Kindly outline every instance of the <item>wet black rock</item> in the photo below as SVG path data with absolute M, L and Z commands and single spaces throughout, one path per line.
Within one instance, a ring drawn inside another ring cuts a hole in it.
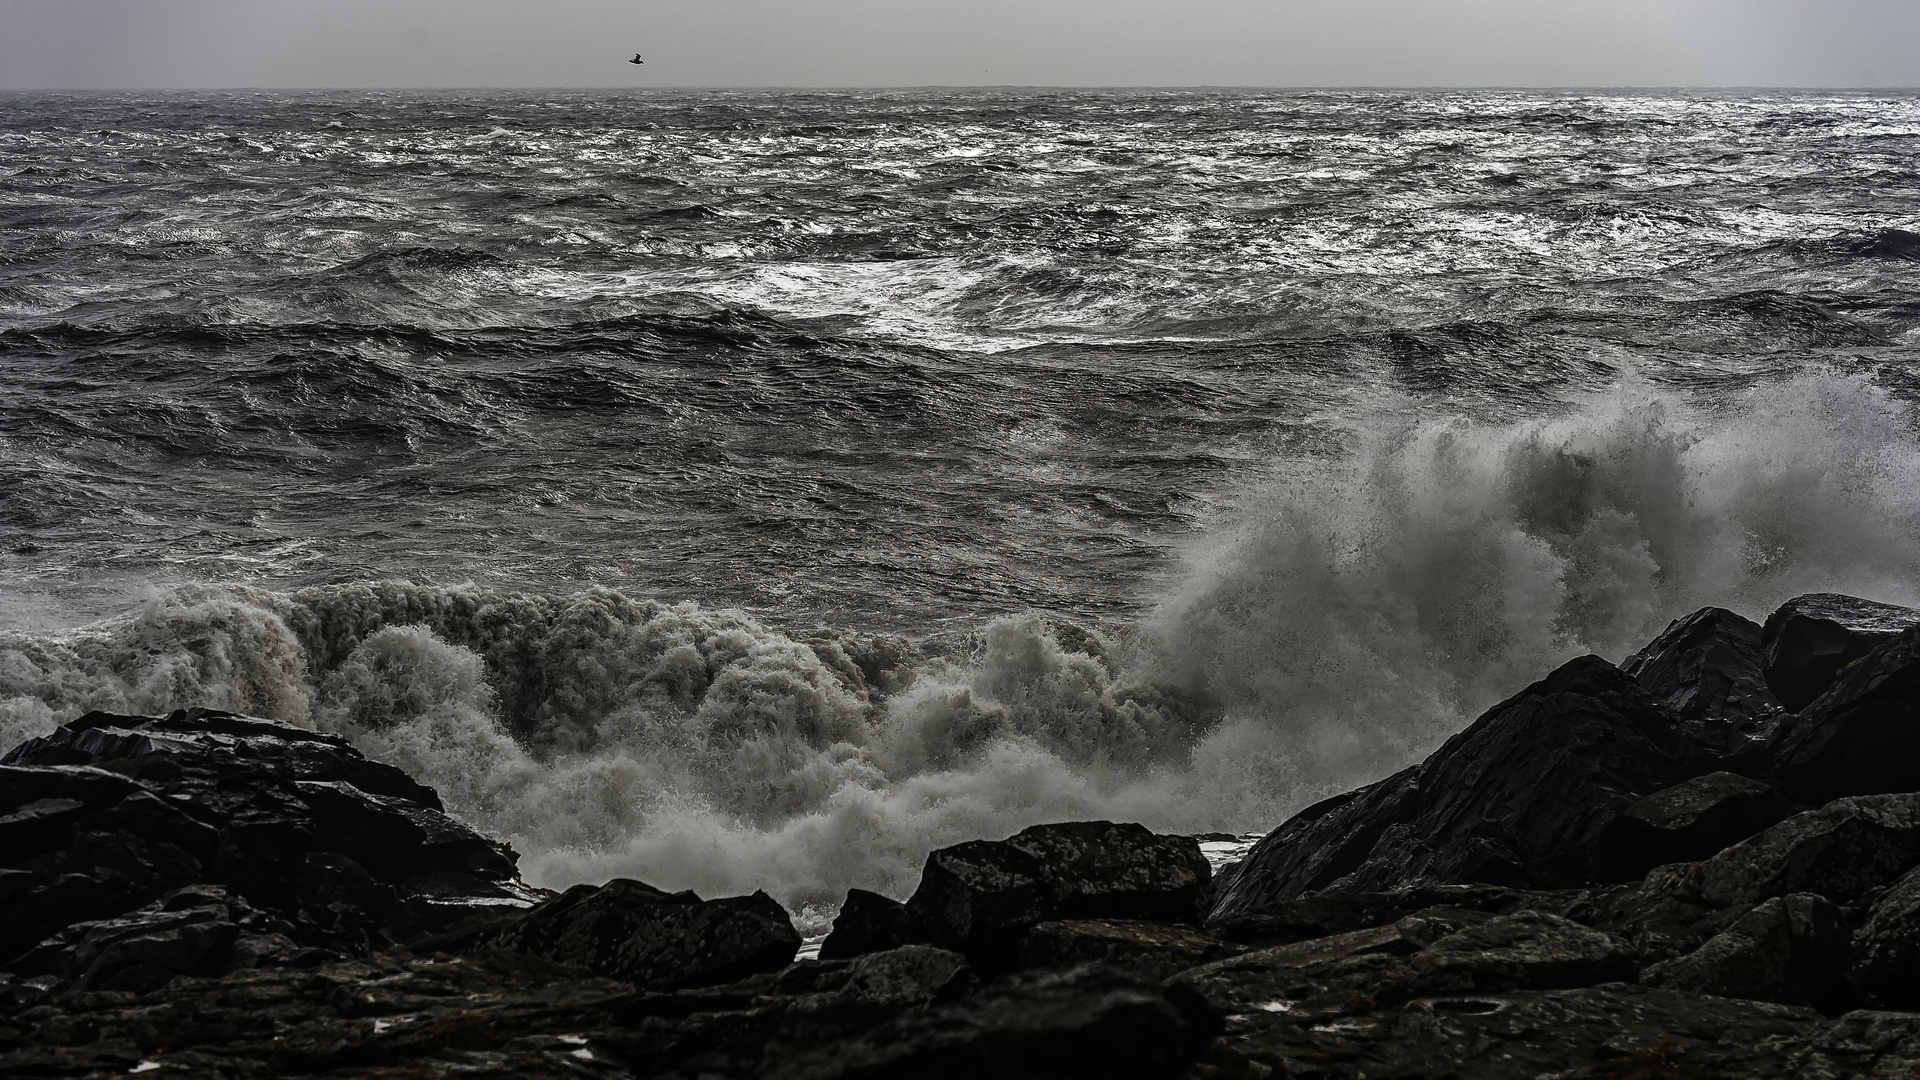
M 1712 609 L 1681 620 L 1622 671 L 1582 657 L 1490 711 L 1419 766 L 1302 812 L 1255 848 L 1208 917 L 1215 886 L 1195 840 L 1100 821 L 1051 825 L 934 851 L 908 904 L 854 890 L 818 960 L 792 962 L 800 940 L 784 910 L 764 893 L 708 901 L 623 879 L 545 897 L 517 882 L 511 853 L 442 815 L 430 793 L 330 737 L 224 714 L 91 718 L 17 751 L 0 770 L 0 934 L 12 958 L 0 979 L 0 1073 L 32 1077 L 118 1074 L 696 1078 L 1089 1077 L 1658 1078 L 1897 1077 L 1920 1069 L 1920 1014 L 1840 1009 L 1920 1007 L 1920 759 L 1905 726 L 1920 710 L 1920 629 L 1883 640 L 1795 715 L 1771 714 L 1755 684 L 1752 624 Z
M 670 894 L 631 879 L 615 879 L 602 886 L 579 885 L 529 911 L 506 926 L 471 943 L 469 948 L 496 948 L 530 954 L 653 990 L 719 984 L 786 967 L 793 959 L 802 941 L 785 910 L 765 893 L 703 901 L 690 891 Z
M 1697 864 L 1675 864 L 1657 868 L 1642 881 L 1595 890 L 1562 911 L 1581 923 L 1616 933 L 1631 943 L 1638 961 L 1643 967 L 1690 953 L 1734 921 L 1747 909 L 1740 907 L 1730 908 L 1710 902 L 1700 895 L 1697 878 Z
M 29 740 L 12 749 L 0 762 L 7 765 L 69 765 L 138 758 L 157 753 L 198 756 L 211 754 L 283 765 L 293 780 L 343 782 L 372 795 L 387 796 L 436 811 L 443 809 L 437 793 L 394 766 L 366 759 L 342 737 L 216 710 L 193 708 L 158 717 L 91 712 L 40 738 Z
M 1240 977 L 1250 973 L 1319 972 L 1338 972 L 1347 966 L 1334 963 L 1356 957 L 1408 957 L 1454 934 L 1493 919 L 1487 913 L 1453 908 L 1434 908 L 1407 915 L 1395 921 L 1361 929 L 1244 952 L 1237 958 L 1194 967 L 1191 978 L 1203 978 L 1217 971 Z M 1394 968 L 1401 973 L 1397 980 L 1404 986 L 1412 976 L 1405 970 Z M 1357 969 L 1370 978 L 1377 971 L 1364 967 Z
M 1277 902 L 1209 921 L 1207 931 L 1222 939 L 1255 948 L 1266 948 L 1390 924 L 1417 912 L 1440 908 L 1496 915 L 1522 910 L 1537 910 L 1563 914 L 1588 895 L 1582 890 L 1551 892 L 1520 890 L 1484 885 L 1425 886 L 1388 893 L 1341 893 Z
M 1639 977 L 1644 984 L 1678 990 L 1815 1007 L 1837 1012 L 1850 1002 L 1851 993 L 1846 981 L 1851 957 L 1851 935 L 1844 912 L 1825 897 L 1811 893 L 1796 893 L 1763 901 L 1691 953 L 1648 967 Z
M 1042 922 L 1033 927 L 1021 941 L 1018 953 L 1021 968 L 1065 968 L 1098 961 L 1151 979 L 1165 978 L 1183 970 L 1245 951 L 1245 947 L 1227 942 L 1189 926 L 1128 919 L 1092 919 Z
M 1788 1058 L 1789 1075 L 1797 1078 L 1856 1077 L 1874 1080 L 1920 1076 L 1920 1016 L 1913 1013 L 1856 1010 L 1818 1031 Z
M 278 957 L 359 954 L 424 933 L 478 911 L 528 907 L 545 895 L 519 881 L 512 852 L 441 813 L 437 796 L 391 767 L 369 761 L 338 737 L 221 712 L 189 710 L 158 718 L 92 714 L 10 751 L 0 775 L 0 970 L 76 981 L 81 986 L 138 986 L 176 974 L 206 974 Z M 205 905 L 180 907 L 184 895 L 218 896 Z
M 1592 1078 L 1701 1078 L 1705 1080 L 1767 1080 L 1810 1075 L 1789 1067 L 1789 1055 L 1822 1032 L 1821 1017 L 1811 1010 L 1614 983 L 1578 989 L 1421 997 L 1386 1009 L 1372 993 L 1354 992 L 1337 1001 L 1294 1002 L 1270 998 L 1229 1014 L 1225 1031 L 1202 1061 L 1217 1076 L 1333 1077 L 1362 1076 L 1376 1080 L 1427 1080 L 1444 1077 L 1471 1077 L 1475 1080 L 1535 1080 L 1540 1077 Z M 1869 1051 L 1856 1058 L 1873 1068 L 1881 1056 Z
M 964 996 L 978 983 L 964 957 L 952 952 L 921 945 L 906 945 L 882 952 L 866 954 L 848 964 L 846 979 L 836 987 L 836 992 L 851 1000 L 885 1006 L 919 1006 Z
M 117 918 L 73 923 L 10 966 L 20 975 L 51 975 L 82 990 L 151 990 L 178 976 L 213 974 L 226 969 L 240 929 L 225 898 L 203 888 L 184 890 Z
M 1920 869 L 1910 870 L 1873 902 L 1863 925 L 1854 933 L 1852 975 L 1866 1001 L 1879 1008 L 1920 1009 Z
M 1016 966 L 1019 942 L 1034 925 L 1049 920 L 1080 918 L 1146 919 L 1197 924 L 1205 917 L 1214 897 L 1210 868 L 1191 836 L 1158 836 L 1138 825 L 1103 822 L 1076 822 L 1031 827 L 1004 841 L 974 841 L 936 850 L 928 856 L 918 888 L 906 904 L 914 933 L 924 941 L 961 952 L 985 971 L 1004 971 Z
M 1055 891 L 1054 912 L 1065 918 L 1133 918 L 1197 924 L 1206 918 L 1214 901 L 1210 867 L 1191 836 L 1159 836 L 1138 825 L 1096 821 L 1032 826 L 1004 842 L 1037 858 Z
M 820 954 L 822 960 L 843 959 L 894 948 L 913 941 L 909 915 L 905 904 L 866 890 L 850 889 L 837 915 L 831 931 L 822 944 Z
M 1763 830 L 1800 809 L 1766 784 L 1732 773 L 1718 772 L 1695 778 L 1656 792 L 1626 808 L 1608 824 L 1598 843 L 1603 877 L 1613 880 L 1639 879 L 1657 865 L 1702 860 Z
M 1549 913 L 1521 911 L 1460 930 L 1433 943 L 1410 963 L 1417 984 L 1425 994 L 1487 992 L 1520 989 L 1553 989 L 1584 986 L 1634 977 L 1636 966 L 1630 944 L 1620 937 Z
M 528 957 L 502 953 L 460 958 L 410 956 L 400 952 L 302 968 L 264 967 L 211 978 L 177 977 L 162 990 L 141 995 L 123 990 L 38 994 L 16 990 L 16 1008 L 0 1011 L 0 1071 L 20 1077 L 159 1075 L 227 1078 L 339 1075 L 454 1076 L 484 1080 L 634 1075 L 586 1050 L 586 1033 L 606 1027 L 613 1006 L 632 997 L 633 987 Z
M 850 1077 L 909 1080 L 971 1080 L 978 1077 L 1041 1078 L 1097 1077 L 1118 1080 L 1172 1080 L 1183 1075 L 1219 1030 L 1220 1020 L 1193 995 L 1098 964 L 1064 970 L 1027 973 L 1004 979 L 965 999 L 922 1012 L 908 1012 L 857 1037 L 782 1061 L 764 1075 L 781 1080 L 837 1080 Z
M 1691 876 L 1700 896 L 1714 906 L 1746 908 L 1768 898 L 1803 892 L 1817 893 L 1836 903 L 1850 905 L 1875 888 L 1892 883 L 1920 861 L 1920 794 L 1853 796 L 1789 818 L 1699 864 Z
M 1706 752 L 1676 731 L 1672 714 L 1652 701 L 1645 689 L 1604 660 L 1589 656 L 1570 661 L 1550 676 L 1493 708 L 1418 766 L 1301 812 L 1258 843 L 1215 906 L 1218 917 L 1273 902 L 1326 893 L 1393 890 L 1417 885 L 1480 883 L 1555 888 L 1590 881 L 1601 871 L 1596 854 L 1601 833 L 1616 814 L 1653 792 L 1711 770 Z
M 1846 667 L 1825 691 L 1796 715 L 1783 720 L 1773 735 L 1771 749 L 1779 784 L 1787 795 L 1814 806 L 1842 796 L 1920 790 L 1920 626 L 1890 636 Z
M 1765 680 L 1786 709 L 1797 713 L 1825 692 L 1845 666 L 1906 629 L 1920 623 L 1919 610 L 1838 594 L 1814 593 L 1792 599 L 1770 614 L 1763 628 Z
M 1693 738 L 1725 754 L 1739 751 L 1747 740 L 1764 732 L 1766 723 L 1784 709 L 1765 679 L 1762 626 L 1724 608 L 1707 607 L 1672 623 L 1654 642 L 1620 663 L 1620 669 L 1641 684 L 1657 703 L 1671 710 Z

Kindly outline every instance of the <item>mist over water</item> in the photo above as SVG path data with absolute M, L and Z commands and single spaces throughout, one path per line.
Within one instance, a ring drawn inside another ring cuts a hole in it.
M 928 849 L 1049 820 L 1117 817 L 1169 831 L 1264 830 L 1301 805 L 1414 762 L 1488 706 L 1582 652 L 1619 660 L 1692 608 L 1715 603 L 1754 615 L 1812 589 L 1920 603 L 1920 445 L 1912 415 L 1920 104 L 1909 97 L 1030 93 L 672 96 L 332 95 L 0 98 L 0 634 L 0 742 L 10 745 L 95 707 L 147 713 L 204 704 L 335 730 L 438 788 L 455 813 L 514 842 L 530 880 L 553 887 L 620 874 L 712 896 L 763 887 L 815 922 L 853 885 L 904 897 Z

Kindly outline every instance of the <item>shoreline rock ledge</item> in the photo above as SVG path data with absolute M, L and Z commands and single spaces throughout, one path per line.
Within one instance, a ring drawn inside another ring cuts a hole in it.
M 552 895 L 520 881 L 511 850 L 446 816 L 432 791 L 331 736 L 207 709 L 147 718 L 90 713 L 0 761 L 0 1076 L 891 1078 L 1278 1078 L 1654 1080 L 1920 1078 L 1920 611 L 1828 593 L 1792 600 L 1760 625 L 1724 608 L 1693 612 L 1620 666 L 1580 656 L 1494 707 L 1417 766 L 1301 811 L 1215 877 L 1194 839 L 1111 822 L 1061 822 L 933 851 L 910 898 L 851 892 L 817 960 L 794 960 L 801 938 L 766 894 L 706 899 L 622 879 Z

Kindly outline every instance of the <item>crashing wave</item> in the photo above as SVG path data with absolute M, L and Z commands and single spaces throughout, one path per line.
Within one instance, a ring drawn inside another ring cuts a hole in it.
M 195 703 L 332 729 L 439 789 L 452 810 L 517 845 L 530 880 L 551 886 L 621 874 L 710 895 L 765 887 L 794 909 L 832 904 L 851 886 L 904 896 L 928 849 L 1044 821 L 1103 817 L 1174 831 L 1263 829 L 1309 800 L 1402 767 L 1538 672 L 1585 651 L 1623 657 L 1684 611 L 1710 603 L 1757 613 L 1796 593 L 1828 588 L 1908 603 L 1920 598 L 1920 459 L 1908 409 L 1865 380 L 1821 373 L 1756 391 L 1738 406 L 1711 413 L 1644 385 L 1624 384 L 1559 417 L 1501 424 L 1437 415 L 1391 401 L 1358 421 L 1346 455 L 1276 468 L 1188 558 L 1184 575 L 1147 620 L 1117 636 L 1037 616 L 996 619 L 969 634 L 924 639 L 778 626 L 740 611 L 642 599 L 604 588 L 557 596 L 387 581 L 281 591 L 205 584 L 156 592 L 125 617 L 64 632 L 0 634 L 0 737 L 10 744 L 91 708 L 151 713 Z

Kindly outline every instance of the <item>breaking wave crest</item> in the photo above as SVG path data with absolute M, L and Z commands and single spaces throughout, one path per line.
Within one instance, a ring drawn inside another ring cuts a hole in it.
M 1194 550 L 1150 619 L 1109 633 L 1035 615 L 995 620 L 972 632 L 919 638 L 786 627 L 743 613 L 595 589 L 558 596 L 382 581 L 284 591 L 209 584 L 155 591 L 123 618 L 63 632 L 0 634 L 0 735 L 9 745 L 92 708 L 152 713 L 197 703 L 334 729 L 440 789 L 450 808 L 517 845 L 530 880 L 552 886 L 622 874 L 714 895 L 765 887 L 797 911 L 835 903 L 850 885 L 905 896 L 929 848 L 1051 820 L 1107 816 L 1180 831 L 1266 828 L 1303 803 L 1410 763 L 1478 712 L 1574 654 L 1626 655 L 1687 609 L 1714 602 L 1758 615 L 1797 592 L 1831 588 L 1903 603 L 1920 599 L 1920 454 L 1908 409 L 1865 379 L 1817 373 L 1711 408 L 1629 381 L 1555 418 L 1490 424 L 1387 401 L 1355 421 L 1345 454 L 1277 465 Z

